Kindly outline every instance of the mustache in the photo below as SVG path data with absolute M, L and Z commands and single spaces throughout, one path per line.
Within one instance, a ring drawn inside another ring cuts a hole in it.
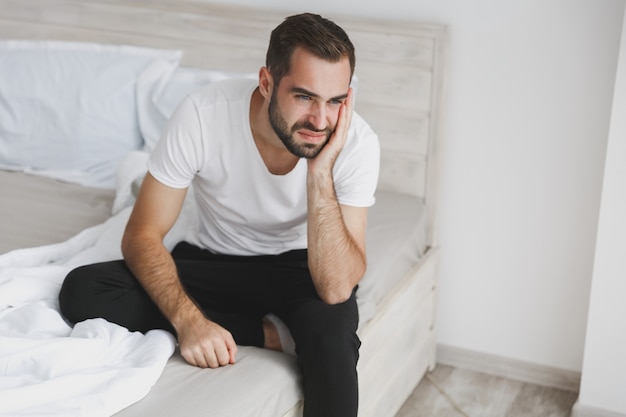
M 332 133 L 332 129 L 328 128 L 329 127 L 322 129 L 318 129 L 311 123 L 307 121 L 295 123 L 291 130 L 294 132 L 301 129 L 305 129 L 311 131 L 311 132 L 320 133 L 324 132 L 328 135 Z

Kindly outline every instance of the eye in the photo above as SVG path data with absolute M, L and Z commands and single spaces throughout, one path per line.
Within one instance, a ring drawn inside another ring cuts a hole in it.
M 344 100 L 345 99 L 333 99 L 329 101 L 330 104 L 336 106 L 343 104 Z
M 312 99 L 312 97 L 308 95 L 303 94 L 299 94 L 295 96 L 297 100 L 304 101 L 311 101 Z

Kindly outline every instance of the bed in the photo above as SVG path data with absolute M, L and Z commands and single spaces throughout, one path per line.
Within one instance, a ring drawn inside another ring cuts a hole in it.
M 240 347 L 236 365 L 207 371 L 184 364 L 172 336 L 161 330 L 138 335 L 96 318 L 70 328 L 59 315 L 56 296 L 65 272 L 81 264 L 120 257 L 119 242 L 145 168 L 146 159 L 170 113 L 186 93 L 203 84 L 228 77 L 254 77 L 262 65 L 270 30 L 291 12 L 217 5 L 187 0 L 0 0 L 0 189 L 3 197 L 0 206 L 0 415 L 155 416 L 249 416 L 294 417 L 302 415 L 302 399 L 294 356 L 250 347 Z M 445 26 L 328 15 L 348 32 L 357 49 L 355 110 L 368 121 L 381 138 L 381 170 L 376 199 L 368 220 L 368 270 L 359 288 L 361 355 L 358 367 L 360 386 L 360 417 L 394 416 L 424 374 L 435 366 L 435 329 L 436 279 L 440 251 L 436 232 L 438 163 L 441 137 L 447 31 Z M 194 202 L 188 199 L 178 222 L 165 240 L 170 247 L 194 231 Z M 78 101 L 78 108 L 58 101 L 68 95 Z

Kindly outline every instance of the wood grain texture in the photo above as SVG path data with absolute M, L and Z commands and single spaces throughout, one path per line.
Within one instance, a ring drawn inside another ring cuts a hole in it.
M 573 405 L 578 395 L 574 392 L 531 384 L 469 370 L 442 365 L 438 365 L 428 378 L 424 378 L 395 417 L 461 417 L 465 415 L 471 417 L 569 417 Z M 452 400 L 441 393 L 440 387 Z M 461 409 L 456 409 L 453 402 Z
M 441 118 L 444 89 L 447 30 L 444 26 L 338 16 L 328 16 L 347 30 L 357 50 L 356 74 L 359 82 L 355 109 L 370 123 L 381 139 L 383 164 L 379 184 L 380 188 L 425 197 L 433 225 L 436 211 L 437 143 L 441 134 Z M 270 32 L 291 11 L 255 10 L 190 1 L 108 0 L 0 0 L 0 38 L 51 39 L 137 45 L 141 46 L 184 50 L 183 65 L 203 68 L 256 73 L 263 63 Z M 432 227 L 431 240 L 436 241 Z

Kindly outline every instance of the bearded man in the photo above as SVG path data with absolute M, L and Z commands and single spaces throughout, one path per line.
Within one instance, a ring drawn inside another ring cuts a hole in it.
M 176 335 L 182 356 L 190 364 L 204 369 L 236 364 L 237 344 L 295 352 L 303 380 L 305 417 L 356 417 L 358 401 L 357 365 L 359 346 L 356 289 L 366 269 L 366 228 L 368 207 L 373 204 L 379 166 L 379 142 L 373 130 L 353 110 L 353 94 L 350 86 L 355 66 L 355 50 L 345 31 L 328 19 L 306 13 L 288 17 L 272 33 L 265 63 L 257 80 L 237 79 L 210 84 L 189 95 L 179 106 L 149 159 L 148 170 L 122 238 L 123 260 L 83 266 L 67 275 L 60 294 L 61 312 L 73 323 L 99 316 L 135 331 L 165 329 Z M 197 235 L 168 251 L 162 242 L 181 212 L 186 193 L 192 185 L 199 218 Z

